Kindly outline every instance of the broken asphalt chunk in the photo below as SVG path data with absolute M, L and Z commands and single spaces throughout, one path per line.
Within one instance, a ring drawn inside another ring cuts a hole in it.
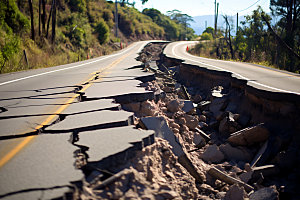
M 230 143 L 234 145 L 248 146 L 252 145 L 256 143 L 263 142 L 267 140 L 270 134 L 269 130 L 265 127 L 263 123 L 261 123 L 261 124 L 243 129 L 232 134 L 231 135 L 227 140 Z

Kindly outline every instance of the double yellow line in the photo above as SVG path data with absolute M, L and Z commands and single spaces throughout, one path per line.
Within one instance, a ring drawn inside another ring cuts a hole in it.
M 78 92 L 83 92 L 87 90 L 92 84 L 92 81 L 96 79 L 94 78 L 97 77 L 99 73 L 103 73 L 99 80 L 100 80 L 104 77 L 104 73 L 106 75 L 110 73 L 106 71 L 114 67 L 132 53 L 130 52 L 129 52 L 113 62 L 104 68 L 98 71 L 91 73 L 92 77 L 85 81 L 80 84 L 85 84 L 84 87 Z M 7 163 L 18 153 L 27 145 L 34 139 L 38 136 L 36 135 L 32 136 L 29 136 L 25 138 L 21 141 L 10 151 L 2 158 L 0 160 L 0 168 L 2 167 Z M 57 109 L 55 113 L 51 115 L 35 128 L 37 130 L 41 129 L 43 127 L 53 121 L 56 116 L 61 113 L 72 103 L 81 95 L 79 94 L 74 94 L 70 99 Z

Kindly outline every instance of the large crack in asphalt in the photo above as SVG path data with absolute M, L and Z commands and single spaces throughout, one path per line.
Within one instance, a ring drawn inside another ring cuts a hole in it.
M 106 181 L 102 179 L 83 186 L 83 195 L 105 199 L 118 198 L 146 198 L 205 199 L 237 199 L 261 197 L 267 195 L 269 199 L 285 198 L 297 200 L 298 192 L 295 188 L 299 187 L 297 180 L 290 177 L 299 177 L 299 159 L 288 159 L 299 157 L 299 137 L 296 133 L 299 128 L 299 108 L 293 101 L 287 102 L 273 100 L 261 92 L 254 94 L 250 91 L 244 91 L 243 81 L 235 81 L 228 83 L 229 78 L 222 78 L 222 73 L 203 72 L 201 68 L 189 65 L 182 64 L 175 60 L 162 58 L 161 53 L 153 63 L 150 52 L 154 49 L 152 44 L 148 44 L 139 57 L 144 63 L 143 69 L 155 72 L 156 80 L 144 83 L 140 85 L 150 91 L 159 93 L 158 98 L 142 101 L 122 102 L 122 108 L 135 113 L 136 128 L 149 129 L 143 120 L 149 118 L 166 120 L 167 125 L 179 142 L 197 173 L 201 174 L 202 183 L 197 182 L 191 169 L 184 170 L 174 163 L 180 163 L 180 157 L 176 158 L 174 151 L 170 149 L 169 144 L 157 137 L 154 144 L 145 148 L 132 159 L 122 166 L 112 168 L 115 175 Z M 158 45 L 160 54 L 164 47 Z M 97 180 L 97 175 L 93 175 L 94 179 Z M 189 188 L 183 186 L 189 183 Z

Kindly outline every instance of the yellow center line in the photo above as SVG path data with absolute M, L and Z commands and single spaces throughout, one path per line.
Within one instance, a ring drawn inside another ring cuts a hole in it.
M 18 153 L 30 142 L 35 138 L 38 136 L 36 135 L 32 136 L 29 136 L 25 138 L 10 151 L 2 158 L 0 160 L 0 168 L 4 166 L 7 163 Z M 92 82 L 99 72 L 100 73 L 101 73 L 109 69 L 110 69 L 118 64 L 128 56 L 132 53 L 130 52 L 123 56 L 113 62 L 104 68 L 98 71 L 91 73 L 93 76 L 86 81 L 85 81 L 80 84 L 87 83 L 79 92 L 83 92 L 89 88 L 92 84 Z M 63 111 L 78 97 L 79 97 L 79 94 L 75 94 L 63 105 L 58 108 L 55 112 L 55 113 L 49 116 L 49 117 L 34 129 L 38 130 L 40 129 L 44 126 L 48 124 L 59 114 Z M 107 75 L 111 72 L 106 72 L 103 74 Z M 101 76 L 101 78 L 97 80 L 99 81 L 105 76 Z

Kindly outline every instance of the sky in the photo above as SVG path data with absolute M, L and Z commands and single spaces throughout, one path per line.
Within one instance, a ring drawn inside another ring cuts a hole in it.
M 145 8 L 154 8 L 160 10 L 164 15 L 168 11 L 176 9 L 182 11 L 182 13 L 192 16 L 213 15 L 214 13 L 214 0 L 148 0 L 148 2 L 142 5 L 140 0 L 135 0 L 136 4 L 135 7 L 141 11 Z M 239 12 L 239 15 L 247 15 L 252 13 L 252 11 L 256 9 L 259 4 L 266 13 L 270 12 L 269 7 L 270 0 L 216 0 L 219 4 L 219 15 L 236 15 L 237 12 Z

